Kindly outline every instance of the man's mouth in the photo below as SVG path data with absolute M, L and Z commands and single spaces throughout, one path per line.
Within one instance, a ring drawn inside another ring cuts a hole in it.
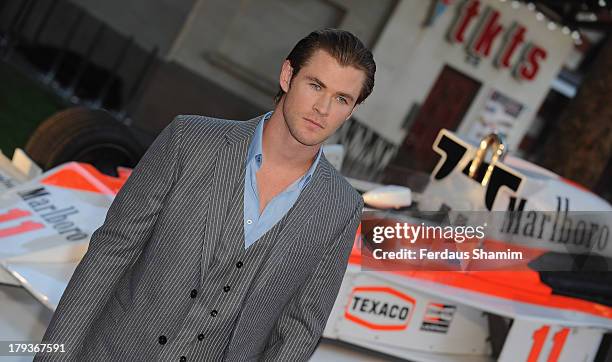
M 306 118 L 303 118 L 306 120 L 321 128 L 324 128 L 321 124 L 314 121 L 310 119 Z

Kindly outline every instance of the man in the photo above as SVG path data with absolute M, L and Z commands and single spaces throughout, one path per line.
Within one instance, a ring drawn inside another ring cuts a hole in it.
M 321 153 L 321 144 L 346 121 L 373 89 L 375 66 L 371 52 L 350 32 L 328 29 L 314 32 L 298 42 L 281 67 L 279 91 L 273 112 L 242 122 L 196 116 L 178 116 L 159 135 L 133 171 L 109 208 L 104 224 L 93 233 L 88 250 L 70 280 L 42 342 L 64 344 L 65 353 L 38 354 L 35 360 L 88 360 L 241 361 L 246 360 L 307 361 L 317 345 L 338 292 L 361 215 L 363 200 Z

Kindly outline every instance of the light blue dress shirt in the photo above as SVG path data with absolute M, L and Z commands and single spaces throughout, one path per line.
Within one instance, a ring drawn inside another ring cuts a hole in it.
M 320 148 L 315 160 L 309 170 L 300 178 L 294 182 L 268 202 L 261 215 L 259 215 L 259 198 L 256 175 L 263 162 L 262 140 L 264 124 L 270 117 L 274 111 L 270 111 L 263 116 L 255 130 L 253 138 L 249 146 L 246 162 L 245 182 L 244 189 L 244 231 L 245 249 L 249 247 L 278 222 L 294 204 L 300 193 L 310 180 L 319 161 L 322 151 L 322 147 Z

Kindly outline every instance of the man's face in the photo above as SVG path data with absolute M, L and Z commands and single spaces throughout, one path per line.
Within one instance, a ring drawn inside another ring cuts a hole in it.
M 333 134 L 351 115 L 365 79 L 365 73 L 361 70 L 351 66 L 343 67 L 330 55 L 325 51 L 320 49 L 315 51 L 309 60 L 299 71 L 295 77 L 291 79 L 293 69 L 287 59 L 283 64 L 280 79 L 280 84 L 285 93 L 282 108 L 284 118 L 290 133 L 297 141 L 304 145 L 313 146 L 321 143 Z

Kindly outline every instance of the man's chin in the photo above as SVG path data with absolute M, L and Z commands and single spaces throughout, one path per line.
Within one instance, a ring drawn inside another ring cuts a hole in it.
M 310 138 L 304 137 L 303 137 L 296 138 L 296 140 L 303 145 L 308 146 L 315 146 L 321 144 L 324 140 Z
M 315 146 L 324 142 L 326 138 L 322 138 L 323 136 L 312 130 L 305 128 L 307 127 L 302 128 L 298 123 L 297 127 L 288 127 L 290 132 L 294 139 L 303 145 L 308 146 Z M 304 119 L 303 122 L 307 122 Z

